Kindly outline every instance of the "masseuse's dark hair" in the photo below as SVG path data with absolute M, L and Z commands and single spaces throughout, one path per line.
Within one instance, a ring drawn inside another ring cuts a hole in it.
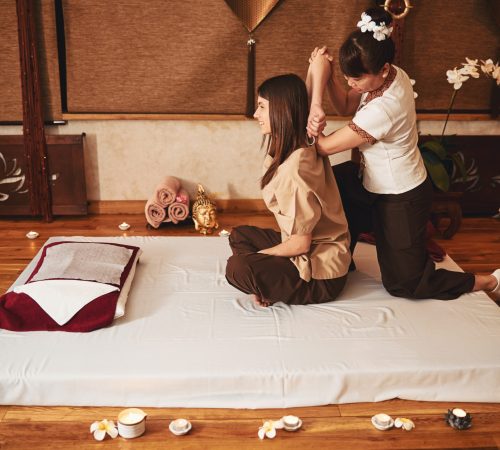
M 393 40 L 389 37 L 381 41 L 375 40 L 373 32 L 369 31 L 363 32 L 358 27 L 357 30 L 351 33 L 340 48 L 339 53 L 339 64 L 344 75 L 351 77 L 359 77 L 364 74 L 378 74 L 385 64 L 394 62 L 395 48 Z M 367 9 L 365 12 L 379 26 L 383 21 L 388 28 L 392 21 L 392 16 L 382 8 L 378 7 Z
M 306 86 L 302 79 L 294 74 L 287 74 L 268 79 L 262 83 L 258 89 L 258 95 L 269 101 L 269 110 L 271 134 L 268 141 L 267 153 L 273 158 L 271 164 L 261 180 L 261 188 L 265 187 L 271 180 L 280 164 L 284 162 L 292 152 L 304 145 L 306 141 L 306 130 L 308 114 L 308 98 Z

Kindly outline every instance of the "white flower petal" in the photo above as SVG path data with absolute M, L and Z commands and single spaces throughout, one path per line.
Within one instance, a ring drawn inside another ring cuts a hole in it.
M 276 435 L 276 429 L 273 427 L 265 433 L 268 438 L 273 439 Z
M 106 431 L 110 437 L 114 439 L 115 438 L 118 436 L 118 430 L 114 427 L 108 427 L 106 430 Z
M 414 94 L 414 98 L 415 100 L 418 96 L 418 93 L 414 91 L 413 96 Z
M 412 79 L 410 79 L 410 82 L 413 87 L 416 83 L 416 80 Z
M 274 421 L 273 426 L 274 424 L 274 428 L 279 429 L 280 429 L 284 428 L 284 424 L 282 419 L 278 419 L 280 420 Z
M 101 441 L 103 440 L 106 434 L 106 431 L 103 429 L 98 429 L 96 430 L 95 430 L 93 435 L 96 440 Z
M 266 431 L 265 433 L 265 431 L 263 427 L 260 427 L 258 431 L 258 436 L 261 440 L 264 439 Z
M 98 429 L 99 425 L 99 421 L 96 421 L 92 423 L 90 427 L 90 432 L 93 433 L 94 431 Z

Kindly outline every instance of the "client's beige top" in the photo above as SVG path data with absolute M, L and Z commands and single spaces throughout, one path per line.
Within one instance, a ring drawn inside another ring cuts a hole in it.
M 290 258 L 299 271 L 300 277 L 306 281 L 312 279 L 329 279 L 341 277 L 347 273 L 351 258 L 349 248 L 349 232 L 338 189 L 328 158 L 319 156 L 314 146 L 297 149 L 279 166 L 273 178 L 263 189 L 262 196 L 269 210 L 273 212 L 280 228 L 283 242 L 292 234 L 312 234 L 311 246 L 308 253 Z M 272 161 L 272 157 L 268 155 L 264 162 L 264 174 Z

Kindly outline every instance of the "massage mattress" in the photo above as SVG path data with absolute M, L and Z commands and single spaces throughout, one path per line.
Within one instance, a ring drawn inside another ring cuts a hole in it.
M 374 246 L 359 243 L 355 255 L 357 271 L 350 273 L 345 289 L 337 300 L 328 304 L 288 306 L 280 302 L 269 308 L 257 307 L 249 297 L 230 286 L 225 279 L 225 265 L 230 252 L 227 239 L 222 237 L 176 237 L 54 238 L 47 242 L 66 240 L 109 242 L 138 246 L 143 250 L 129 295 L 125 316 L 114 321 L 111 326 L 88 333 L 52 332 L 15 332 L 0 330 L 0 404 L 11 405 L 128 406 L 249 408 L 277 408 L 358 402 L 374 402 L 395 398 L 430 401 L 469 402 L 500 402 L 500 308 L 483 293 L 467 294 L 453 301 L 425 300 L 415 301 L 392 297 L 382 287 Z M 12 286 L 23 284 L 39 258 L 39 253 Z M 460 270 L 448 256 L 440 266 Z

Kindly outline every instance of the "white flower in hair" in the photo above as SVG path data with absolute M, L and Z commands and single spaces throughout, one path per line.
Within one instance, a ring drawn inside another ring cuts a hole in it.
M 360 28 L 363 33 L 367 31 L 373 31 L 376 25 L 376 23 L 372 20 L 371 16 L 367 15 L 364 11 L 361 15 L 361 20 L 357 22 L 357 27 Z
M 384 40 L 391 35 L 393 28 L 391 27 L 386 27 L 385 22 L 381 22 L 381 24 L 377 26 L 377 25 L 374 27 L 373 31 L 374 37 L 377 41 L 381 41 Z
M 456 67 L 452 70 L 448 70 L 446 73 L 447 77 L 447 81 L 451 84 L 453 84 L 454 89 L 456 90 L 460 89 L 463 83 L 464 82 L 469 79 L 469 76 L 467 76 L 461 72 L 462 69 L 459 70 L 458 71 Z

